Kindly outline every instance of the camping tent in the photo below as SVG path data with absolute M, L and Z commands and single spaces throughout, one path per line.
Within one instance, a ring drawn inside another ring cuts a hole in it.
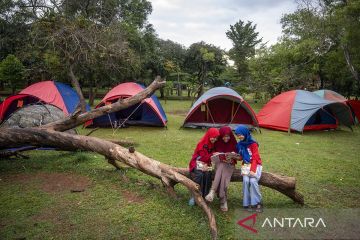
M 301 132 L 309 130 L 317 130 L 338 128 L 337 127 L 339 123 L 349 127 L 353 124 L 353 119 L 347 105 L 337 102 L 324 99 L 313 93 L 302 90 L 294 90 L 285 92 L 271 99 L 260 111 L 257 115 L 261 127 L 285 131 L 296 131 Z
M 352 110 L 354 115 L 357 119 L 358 123 L 360 122 L 360 101 L 358 100 L 348 100 L 347 103 L 349 105 Z
M 35 104 L 39 103 L 46 104 L 50 104 L 60 109 L 66 116 L 74 112 L 76 108 L 79 103 L 79 98 L 76 92 L 69 86 L 65 84 L 59 82 L 51 81 L 44 81 L 33 84 L 28 87 L 24 89 L 18 94 L 10 96 L 3 101 L 0 105 L 0 123 L 6 119 L 13 113 L 18 109 L 30 104 Z M 88 111 L 90 109 L 87 105 Z
M 162 126 L 166 126 L 167 122 L 167 118 L 165 113 L 159 101 L 155 95 L 151 96 L 151 97 L 144 100 L 140 103 L 134 105 L 128 108 L 96 118 L 87 122 L 84 126 L 99 127 L 115 127 L 124 126 L 125 124 L 132 125 Z M 102 100 L 96 107 L 97 108 L 109 104 L 116 102 L 120 99 L 124 99 L 132 96 L 144 90 L 146 88 L 139 84 L 132 82 L 126 82 L 118 85 L 109 91 Z
M 250 106 L 238 93 L 231 89 L 226 87 L 217 87 L 209 90 L 202 95 L 193 105 L 186 116 L 183 126 L 192 128 L 201 127 L 219 127 L 227 125 L 233 128 L 240 124 L 244 124 L 255 127 L 258 127 L 258 121 L 254 112 Z
M 329 90 L 324 89 L 322 90 L 314 91 L 314 93 L 325 99 L 335 101 L 346 103 L 348 105 L 349 105 L 353 113 L 353 116 L 360 120 L 360 101 L 358 100 L 348 100 L 343 96 L 338 93 L 334 92 L 335 91 Z
M 332 101 L 341 102 L 345 102 L 348 100 L 345 97 L 340 94 L 336 92 L 331 90 L 327 90 L 323 89 L 324 90 L 318 90 L 313 92 L 324 99 Z

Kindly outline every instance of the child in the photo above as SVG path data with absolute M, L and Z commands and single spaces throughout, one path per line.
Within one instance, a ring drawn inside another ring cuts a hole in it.
M 240 125 L 235 129 L 235 134 L 238 138 L 240 140 L 237 144 L 237 151 L 241 156 L 243 161 L 242 165 L 243 185 L 243 207 L 251 212 L 253 207 L 257 212 L 262 212 L 262 198 L 259 187 L 258 182 L 261 176 L 262 168 L 262 162 L 258 150 L 258 144 L 252 137 L 248 128 L 244 125 Z M 243 171 L 248 163 L 250 168 L 248 171 Z
M 227 189 L 231 179 L 231 177 L 235 168 L 236 159 L 232 158 L 228 160 L 226 159 L 222 160 L 213 156 L 212 159 L 214 159 L 216 167 L 215 177 L 211 187 L 210 193 L 204 198 L 209 202 L 212 202 L 214 198 L 215 193 L 217 193 L 220 199 L 220 209 L 224 212 L 228 211 L 227 200 Z M 234 153 L 235 155 L 237 142 L 230 127 L 226 126 L 220 128 L 219 132 L 220 134 L 218 141 L 216 141 L 215 146 L 215 151 L 220 154 L 224 156 L 228 153 Z
M 217 140 L 219 133 L 218 129 L 214 128 L 210 128 L 198 143 L 189 164 L 189 168 L 191 179 L 200 185 L 200 189 L 203 197 L 205 197 L 209 192 L 211 185 L 211 159 L 210 159 L 214 150 L 214 144 Z M 195 204 L 193 196 L 189 201 L 189 205 L 191 206 Z

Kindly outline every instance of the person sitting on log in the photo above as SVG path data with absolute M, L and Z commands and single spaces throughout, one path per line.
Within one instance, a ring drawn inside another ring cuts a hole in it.
M 225 212 L 228 211 L 227 202 L 227 189 L 231 179 L 231 177 L 235 168 L 235 165 L 240 156 L 236 152 L 236 148 L 237 142 L 233 133 L 230 127 L 226 126 L 219 129 L 220 136 L 218 140 L 215 144 L 215 149 L 216 153 L 211 157 L 212 161 L 216 168 L 214 180 L 212 184 L 210 192 L 205 198 L 208 202 L 212 202 L 214 198 L 215 191 L 220 199 L 220 209 Z
M 190 176 L 193 181 L 200 185 L 200 190 L 204 198 L 209 192 L 211 185 L 212 178 L 211 173 L 212 175 L 211 159 L 210 159 L 214 150 L 214 144 L 217 140 L 219 133 L 218 129 L 214 128 L 210 128 L 198 143 L 190 161 L 189 166 Z M 192 206 L 195 204 L 195 200 L 193 196 L 189 201 L 189 205 Z
M 235 130 L 235 134 L 238 138 L 240 140 L 237 144 L 237 150 L 240 155 L 242 160 L 241 173 L 243 177 L 243 207 L 249 211 L 253 211 L 262 212 L 262 198 L 258 182 L 260 179 L 262 171 L 262 163 L 258 149 L 258 144 L 252 137 L 248 128 L 244 125 L 239 125 Z

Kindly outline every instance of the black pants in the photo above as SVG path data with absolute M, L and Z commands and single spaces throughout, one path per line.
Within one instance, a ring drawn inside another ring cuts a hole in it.
M 190 174 L 193 181 L 200 185 L 200 190 L 202 194 L 203 198 L 204 197 L 209 193 L 211 187 L 212 181 L 212 172 L 210 171 L 205 171 L 205 172 L 200 170 L 194 169 Z

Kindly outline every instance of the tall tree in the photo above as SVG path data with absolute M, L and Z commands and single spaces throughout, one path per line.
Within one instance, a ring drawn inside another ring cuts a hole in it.
M 246 23 L 240 20 L 233 25 L 230 25 L 230 30 L 226 31 L 226 36 L 232 41 L 233 45 L 229 52 L 231 59 L 234 60 L 235 64 L 240 75 L 243 80 L 246 80 L 248 73 L 248 68 L 247 59 L 255 55 L 255 47 L 262 42 L 262 38 L 259 38 L 259 34 L 256 30 L 256 24 L 254 25 L 250 20 Z
M 6 83 L 10 85 L 12 89 L 13 95 L 15 92 L 17 90 L 15 89 L 24 85 L 23 81 L 24 77 L 24 67 L 20 60 L 15 56 L 11 54 L 9 54 L 4 60 L 0 62 L 0 82 Z
M 191 45 L 187 51 L 185 61 L 185 66 L 188 72 L 193 75 L 193 79 L 197 89 L 196 90 L 197 97 L 200 97 L 203 93 L 206 82 L 209 78 L 213 78 L 217 77 L 225 70 L 226 62 L 224 55 L 224 51 L 217 47 L 213 45 L 203 42 L 199 42 Z

